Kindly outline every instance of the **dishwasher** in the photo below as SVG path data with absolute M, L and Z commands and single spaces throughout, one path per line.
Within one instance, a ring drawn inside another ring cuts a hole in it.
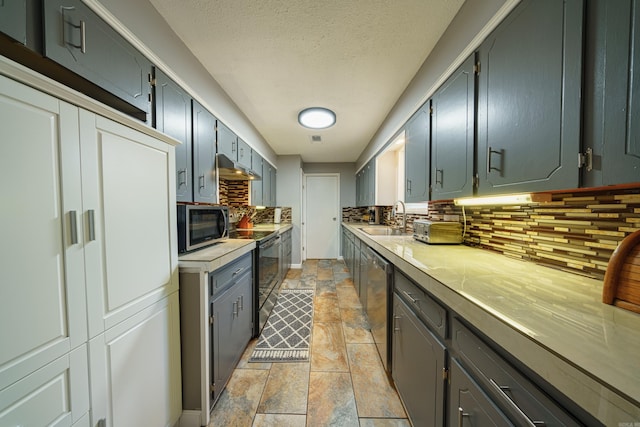
M 391 353 L 390 342 L 390 331 L 388 327 L 391 314 L 391 298 L 393 283 L 393 265 L 390 263 L 371 248 L 367 248 L 367 256 L 368 260 L 366 268 L 366 302 L 365 307 L 374 341 L 383 364 L 385 370 L 388 372 L 390 368 L 390 357 Z

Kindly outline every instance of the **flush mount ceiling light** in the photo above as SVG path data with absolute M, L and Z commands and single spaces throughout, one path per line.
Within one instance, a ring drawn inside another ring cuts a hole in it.
M 302 126 L 313 129 L 324 129 L 333 126 L 336 121 L 336 116 L 334 112 L 328 109 L 320 107 L 313 107 L 302 110 L 298 115 L 298 121 Z

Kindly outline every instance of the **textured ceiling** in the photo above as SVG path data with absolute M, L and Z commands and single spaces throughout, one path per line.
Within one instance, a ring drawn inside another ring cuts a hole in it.
M 355 162 L 461 6 L 463 0 L 223 0 L 149 0 L 172 28 L 244 113 L 278 155 L 300 154 L 304 162 Z M 298 111 L 311 106 L 320 106 L 332 109 L 337 115 L 337 124 L 330 129 L 313 131 L 296 124 Z M 311 144 L 311 135 L 320 135 L 323 143 Z

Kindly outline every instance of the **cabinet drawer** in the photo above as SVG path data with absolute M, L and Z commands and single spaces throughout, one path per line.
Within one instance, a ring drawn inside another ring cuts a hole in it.
M 421 319 L 435 332 L 442 338 L 446 338 L 446 310 L 437 302 L 408 278 L 396 269 L 394 285 L 396 291 L 408 304 Z
M 493 400 L 517 425 L 574 426 L 581 425 L 560 406 L 536 386 L 533 382 L 518 371 L 492 349 L 480 338 L 462 324 L 459 320 L 454 318 L 452 325 L 452 346 L 463 363 L 475 376 L 486 392 Z
M 228 288 L 238 281 L 244 275 L 251 271 L 252 267 L 252 261 L 251 254 L 246 254 L 240 258 L 217 270 L 210 274 L 210 284 L 209 295 L 214 296 Z
M 481 388 L 460 365 L 456 360 L 452 360 L 450 370 L 450 398 L 448 406 L 449 420 L 449 426 L 456 425 L 460 427 L 481 426 L 514 426 L 509 420 L 484 392 Z

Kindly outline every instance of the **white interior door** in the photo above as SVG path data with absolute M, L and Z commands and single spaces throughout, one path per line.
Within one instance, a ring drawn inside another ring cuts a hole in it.
M 306 259 L 333 259 L 338 257 L 339 249 L 340 211 L 339 174 L 306 174 L 305 179 L 304 191 L 305 199 L 305 239 Z

